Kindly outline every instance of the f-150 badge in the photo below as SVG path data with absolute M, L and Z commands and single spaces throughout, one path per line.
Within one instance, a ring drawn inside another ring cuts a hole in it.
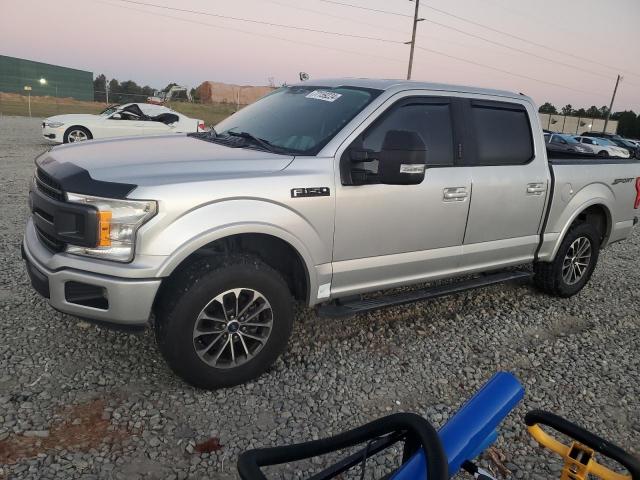
M 330 189 L 327 187 L 308 187 L 304 188 L 295 188 L 291 189 L 291 198 L 311 197 L 326 196 L 330 196 Z

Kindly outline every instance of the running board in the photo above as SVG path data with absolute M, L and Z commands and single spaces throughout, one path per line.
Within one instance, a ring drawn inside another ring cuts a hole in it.
M 342 303 L 338 301 L 320 306 L 317 310 L 318 316 L 328 318 L 337 318 L 404 304 L 433 299 L 470 290 L 515 280 L 531 279 L 532 273 L 524 271 L 509 271 L 482 275 L 482 276 L 468 280 L 392 295 L 385 295 L 373 298 L 357 300 L 352 300 Z

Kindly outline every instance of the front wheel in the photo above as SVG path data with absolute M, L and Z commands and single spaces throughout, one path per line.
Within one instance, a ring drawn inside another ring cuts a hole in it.
M 218 264 L 205 260 L 197 262 L 171 280 L 168 288 L 163 291 L 163 298 L 158 310 L 155 330 L 159 349 L 172 370 L 189 383 L 199 388 L 212 389 L 240 384 L 259 376 L 271 366 L 285 349 L 292 330 L 293 320 L 293 301 L 287 285 L 279 273 L 255 257 L 245 256 L 228 257 Z
M 72 143 L 85 141 L 93 139 L 91 132 L 87 129 L 83 127 L 79 126 L 75 126 L 68 129 L 65 133 L 63 139 L 63 143 Z
M 572 227 L 563 240 L 553 262 L 537 262 L 534 266 L 534 282 L 538 288 L 551 295 L 563 297 L 569 297 L 578 293 L 588 282 L 596 266 L 598 260 L 600 247 L 600 235 L 598 231 L 593 225 L 586 223 L 579 223 Z

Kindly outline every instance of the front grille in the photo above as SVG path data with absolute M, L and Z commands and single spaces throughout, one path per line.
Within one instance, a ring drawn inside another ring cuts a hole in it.
M 39 239 L 44 246 L 52 252 L 57 253 L 64 251 L 66 247 L 66 244 L 49 235 L 36 226 L 36 232 Z
M 48 196 L 59 201 L 65 201 L 65 196 L 61 186 L 58 182 L 40 168 L 37 168 L 35 176 L 36 187 L 37 187 L 39 191 Z

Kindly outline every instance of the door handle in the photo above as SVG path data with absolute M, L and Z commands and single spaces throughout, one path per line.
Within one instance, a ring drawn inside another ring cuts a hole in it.
M 546 185 L 543 183 L 529 183 L 527 186 L 527 194 L 532 195 L 540 195 L 546 192 Z
M 446 202 L 459 202 L 463 201 L 468 197 L 468 193 L 465 187 L 453 187 L 449 188 L 445 188 L 443 192 L 443 200 Z

